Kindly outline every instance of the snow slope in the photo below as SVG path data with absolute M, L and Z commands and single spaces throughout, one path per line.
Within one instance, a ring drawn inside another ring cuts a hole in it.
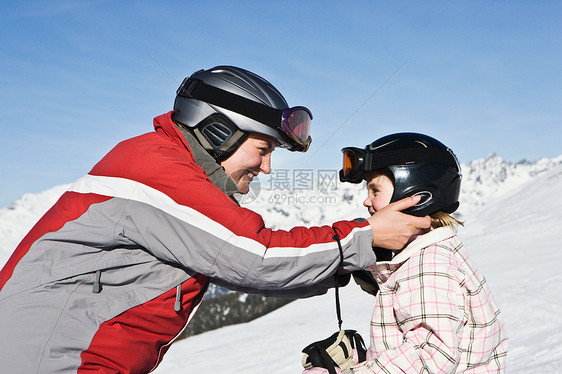
M 463 186 L 460 212 L 466 223 L 460 234 L 477 265 L 488 280 L 508 326 L 511 343 L 508 359 L 508 373 L 562 373 L 562 273 L 559 269 L 562 257 L 556 241 L 562 232 L 562 156 L 533 162 L 507 163 L 493 153 L 487 158 L 463 164 Z M 300 373 L 300 350 L 312 341 L 327 337 L 337 329 L 333 291 L 323 296 L 297 301 L 250 323 L 219 329 L 175 343 L 156 372 L 160 374 L 199 373 Z M 309 199 L 314 194 L 300 191 L 286 191 L 288 197 L 307 197 L 298 204 L 271 198 L 280 191 L 262 190 L 254 201 L 248 202 L 247 206 L 263 214 L 269 226 L 284 228 L 299 224 L 311 225 L 328 223 L 339 218 L 366 216 L 361 203 L 364 198 L 363 185 L 340 185 L 336 189 L 323 192 L 324 202 L 313 204 Z M 0 267 L 4 264 L 17 244 L 37 220 L 58 198 L 68 186 L 57 186 L 39 194 L 26 194 L 11 206 L 0 209 Z M 342 290 L 344 328 L 354 328 L 367 338 L 372 298 L 356 287 L 350 286 Z

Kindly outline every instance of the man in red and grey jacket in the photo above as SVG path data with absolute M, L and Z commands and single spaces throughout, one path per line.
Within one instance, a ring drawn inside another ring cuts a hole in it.
M 195 73 L 184 81 L 178 90 L 173 111 L 154 119 L 155 131 L 121 142 L 112 150 L 84 177 L 78 180 L 39 221 L 22 241 L 0 273 L 0 368 L 8 373 L 145 373 L 155 368 L 172 342 L 186 327 L 201 300 L 209 281 L 232 289 L 271 296 L 306 297 L 321 294 L 335 285 L 334 274 L 339 267 L 346 271 L 363 269 L 373 265 L 376 259 L 371 246 L 401 248 L 412 234 L 430 225 L 429 218 L 408 216 L 399 211 L 417 203 L 413 198 L 399 201 L 366 220 L 341 221 L 329 226 L 305 228 L 299 226 L 287 231 L 267 229 L 260 215 L 239 206 L 232 194 L 247 193 L 252 178 L 260 173 L 269 173 L 271 152 L 278 146 L 294 151 L 306 151 L 310 143 L 311 112 L 303 107 L 289 108 L 283 96 L 263 78 L 240 68 L 221 66 Z M 339 245 L 344 252 L 341 264 Z

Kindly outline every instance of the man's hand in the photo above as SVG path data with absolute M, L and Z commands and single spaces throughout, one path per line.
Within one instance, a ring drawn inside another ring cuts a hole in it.
M 402 213 L 401 211 L 417 204 L 421 197 L 417 196 L 402 199 L 383 208 L 367 219 L 372 228 L 374 237 L 373 242 L 373 247 L 378 247 L 396 250 L 402 249 L 413 235 L 431 226 L 431 220 L 430 216 L 418 217 Z

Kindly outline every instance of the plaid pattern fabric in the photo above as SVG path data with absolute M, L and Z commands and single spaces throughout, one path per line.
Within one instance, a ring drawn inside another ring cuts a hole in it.
M 377 263 L 371 270 L 380 286 L 380 290 L 376 297 L 371 324 L 371 344 L 368 360 L 353 369 L 353 373 L 504 373 L 507 343 L 503 319 L 484 278 L 472 263 L 460 240 L 453 230 L 448 228 L 438 228 L 418 238 L 390 261 Z

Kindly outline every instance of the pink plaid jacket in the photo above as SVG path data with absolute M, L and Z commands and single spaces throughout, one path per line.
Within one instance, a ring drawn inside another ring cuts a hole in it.
M 416 239 L 390 261 L 377 263 L 371 270 L 381 288 L 376 297 L 371 324 L 371 344 L 367 361 L 353 368 L 353 373 L 504 373 L 508 343 L 502 317 L 484 278 L 470 260 L 454 230 L 445 227 L 436 229 Z

